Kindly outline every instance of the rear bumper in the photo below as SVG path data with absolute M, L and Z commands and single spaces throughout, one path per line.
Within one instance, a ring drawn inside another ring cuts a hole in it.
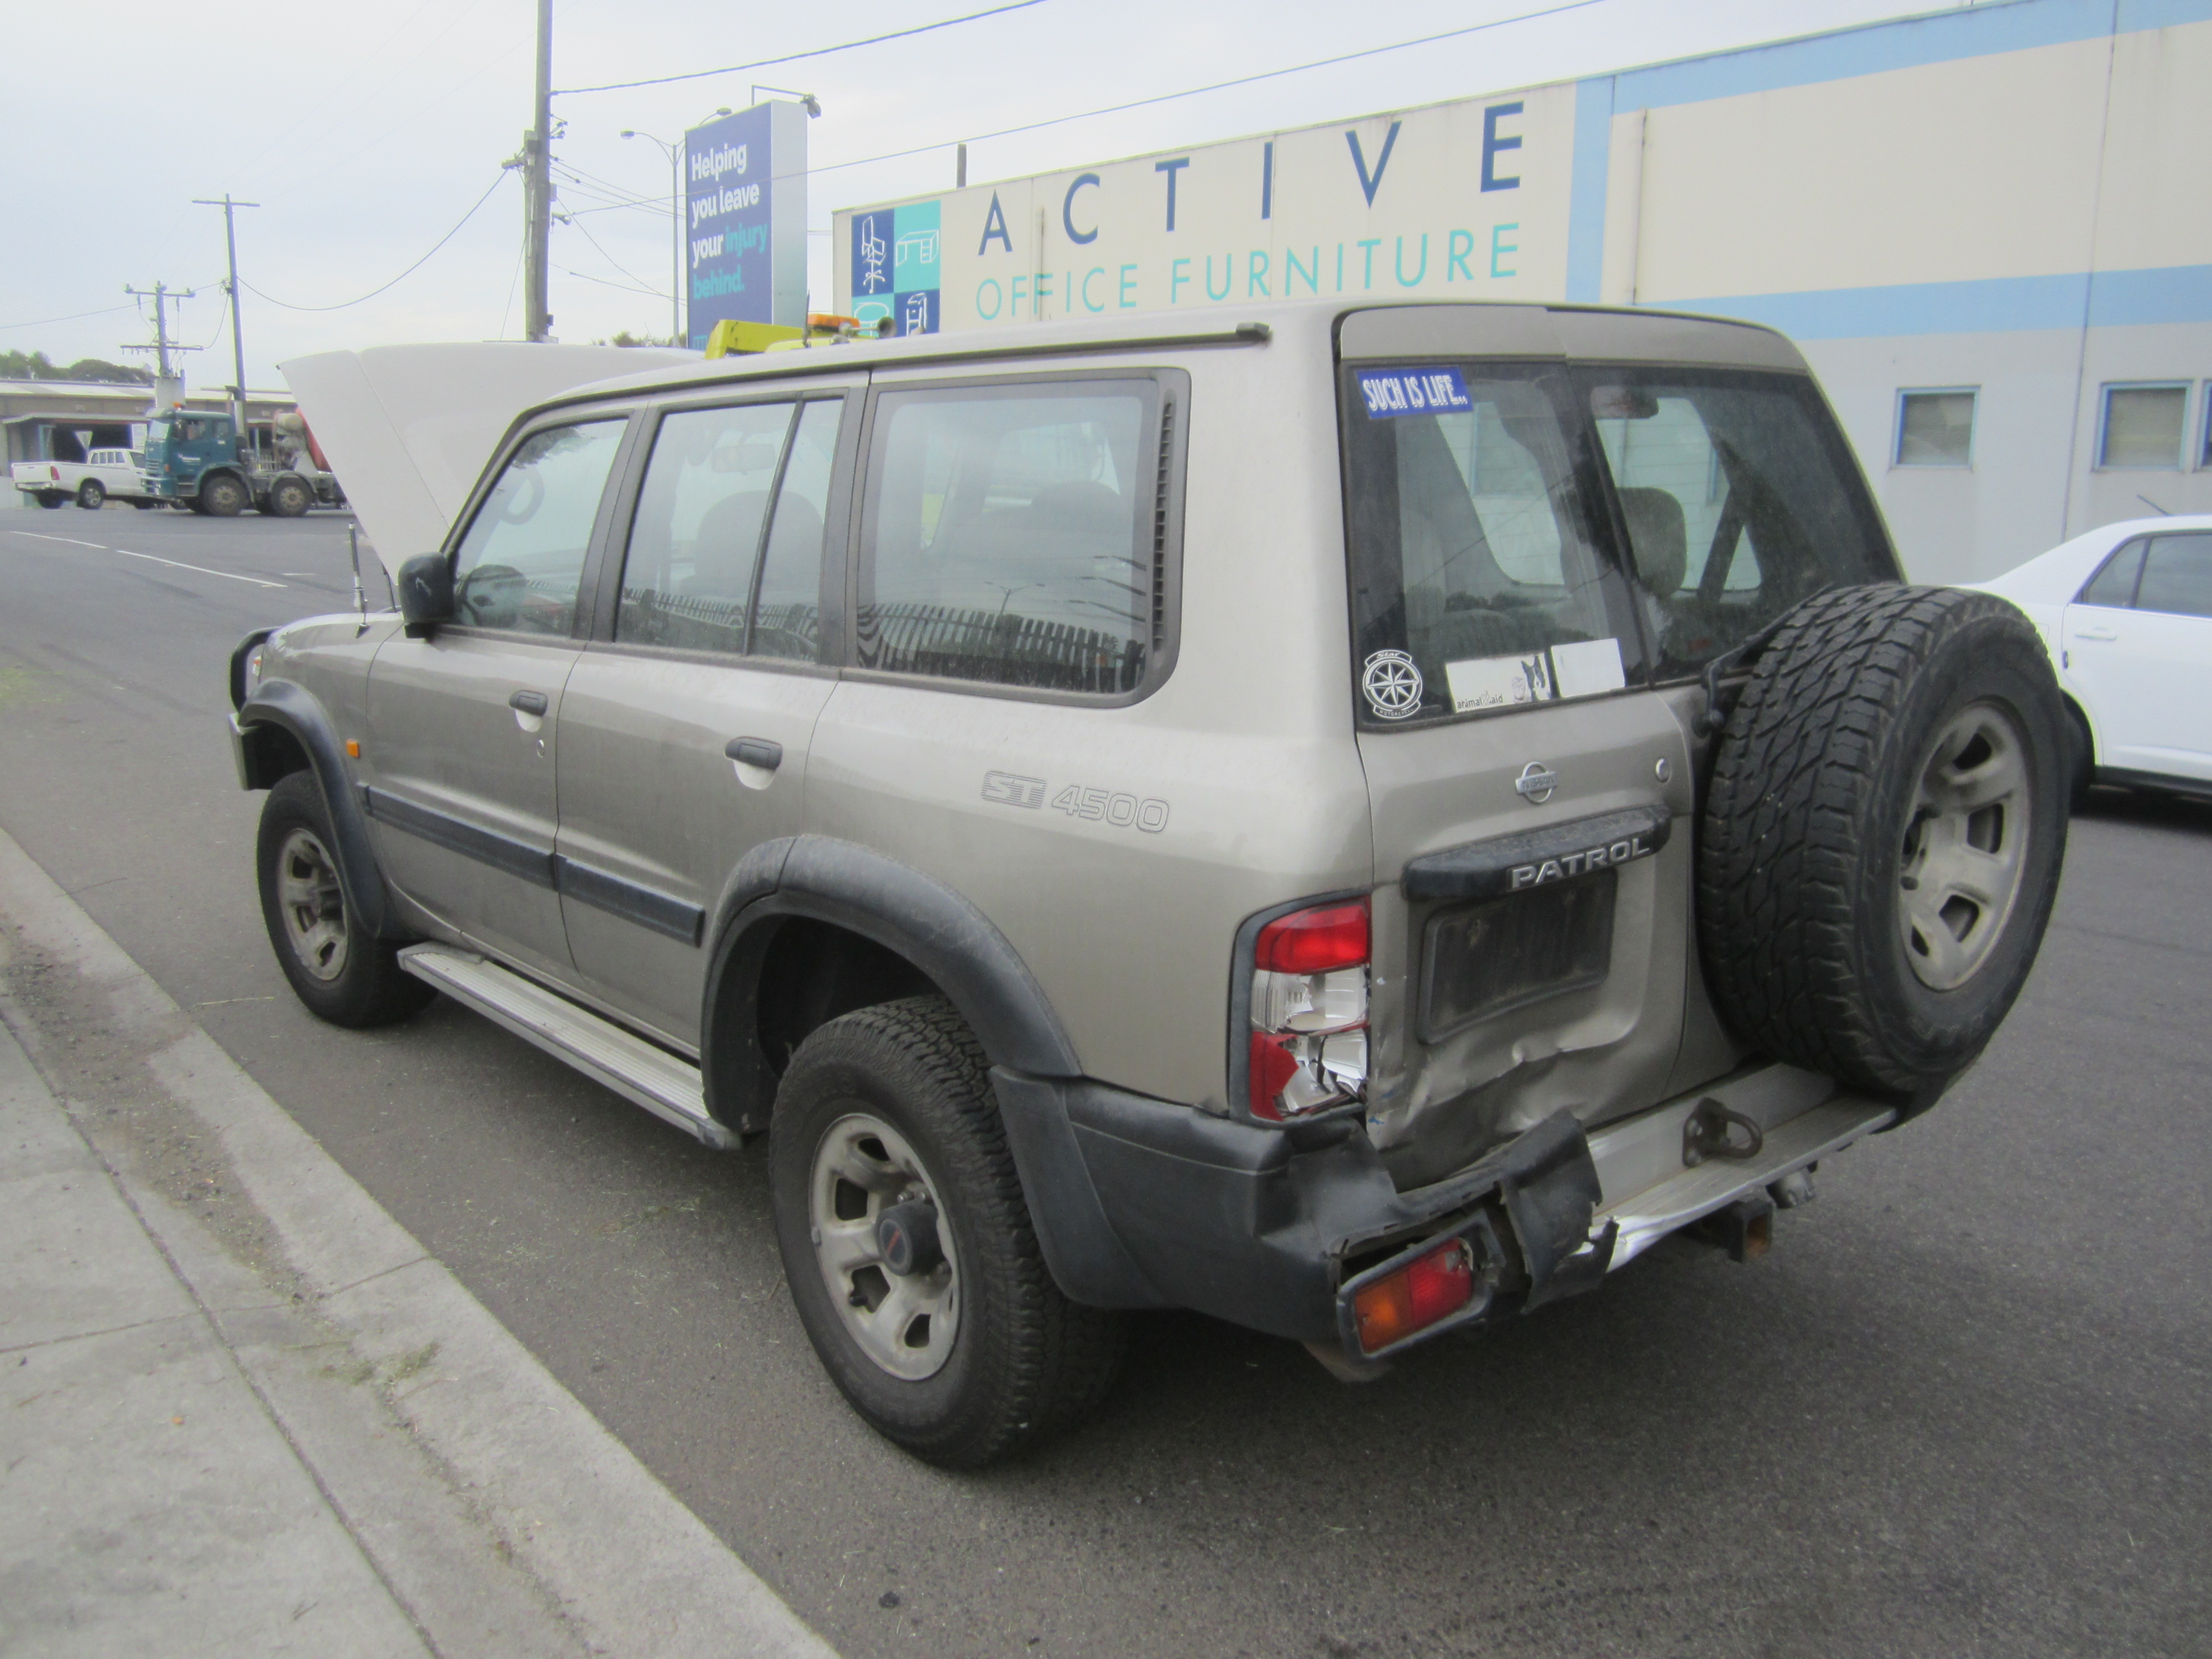
M 1060 1286 L 1075 1301 L 1110 1308 L 1186 1307 L 1295 1340 L 1338 1345 L 1359 1359 L 1350 1304 L 1358 1285 L 1449 1237 L 1468 1237 L 1492 1264 L 1483 1292 L 1465 1311 L 1410 1339 L 1539 1306 L 1589 1287 L 1667 1234 L 1751 1195 L 1889 1121 L 1890 1108 L 1836 1094 L 1826 1079 L 1770 1066 L 1589 1133 L 1564 1112 L 1506 1143 L 1448 1180 L 1401 1194 L 1356 1124 L 1318 1125 L 1327 1141 L 1216 1118 L 1098 1085 L 993 1073 L 1042 1247 Z M 1684 1121 L 1709 1097 L 1761 1127 L 1758 1152 L 1685 1165 Z

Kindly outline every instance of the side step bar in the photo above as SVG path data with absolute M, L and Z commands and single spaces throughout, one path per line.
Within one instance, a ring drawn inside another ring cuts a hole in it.
M 399 951 L 398 961 L 405 970 L 716 1150 L 728 1150 L 738 1144 L 735 1132 L 709 1115 L 705 1108 L 700 1068 L 595 1013 L 473 952 L 427 942 Z

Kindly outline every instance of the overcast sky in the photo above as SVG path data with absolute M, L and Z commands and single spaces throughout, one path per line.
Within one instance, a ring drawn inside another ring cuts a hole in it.
M 180 319 L 192 386 L 229 380 L 222 212 L 191 201 L 229 192 L 262 205 L 238 215 L 248 380 L 276 386 L 278 361 L 311 350 L 398 342 L 518 337 L 521 325 L 520 177 L 500 173 L 529 122 L 534 0 L 358 0 L 353 4 L 109 2 L 11 9 L 9 89 L 0 103 L 0 151 L 10 158 L 10 227 L 0 272 L 0 348 L 123 360 L 122 343 L 153 335 L 124 286 L 197 288 Z M 1547 9 L 1559 0 L 1395 0 L 1355 8 L 1310 0 L 1044 0 L 1030 9 L 935 33 L 754 72 L 821 100 L 811 132 L 810 223 L 816 308 L 828 305 L 830 211 L 951 186 L 955 139 Z M 1936 9 L 1886 0 L 1593 0 L 1576 9 L 1433 44 L 971 146 L 971 182 L 1590 74 Z M 672 238 L 666 155 L 623 128 L 672 140 L 723 106 L 744 106 L 752 73 L 556 100 L 558 160 L 601 184 L 563 183 L 561 204 L 577 217 L 553 229 L 550 307 L 562 340 L 667 331 Z M 554 85 L 570 88 L 751 62 L 982 9 L 992 0 L 850 0 L 838 6 L 735 5 L 708 0 L 562 0 L 555 7 Z M 434 258 L 380 297 L 346 306 L 420 258 L 490 188 L 491 198 Z M 945 148 L 906 159 L 841 167 L 834 164 L 940 141 Z M 624 194 L 659 197 L 659 208 L 605 207 Z

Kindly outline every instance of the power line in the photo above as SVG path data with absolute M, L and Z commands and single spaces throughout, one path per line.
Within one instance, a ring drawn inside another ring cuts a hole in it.
M 304 312 L 327 312 L 347 308 L 378 296 L 420 268 L 456 235 L 490 198 L 507 176 L 503 168 L 483 194 L 447 234 L 440 239 L 426 253 L 386 283 L 354 300 L 327 306 L 300 306 L 276 299 L 250 284 L 242 284 L 263 300 L 283 308 Z
M 827 47 L 810 50 L 719 69 L 690 72 L 618 83 L 556 90 L 553 95 L 574 95 L 678 82 L 778 65 L 921 34 L 1042 4 L 1044 0 L 1013 0 L 1013 3 L 1003 4 L 983 11 Z
M 961 143 L 975 143 L 1036 131 L 1049 126 L 1152 106 L 1460 37 L 1606 3 L 1607 0 L 1567 0 L 1565 3 L 1397 43 L 1348 52 L 1322 59 L 1080 112 L 1055 117 L 955 140 L 942 141 L 872 156 L 807 168 L 810 175 L 927 153 Z
M 10 330 L 44 326 L 57 323 L 107 314 L 116 312 L 135 309 L 135 306 L 125 305 L 101 308 L 84 313 L 19 323 L 0 324 L 0 329 Z
M 596 276 L 566 267 L 556 267 L 564 274 L 621 291 L 653 298 L 659 301 L 665 301 L 670 297 L 665 293 Z
M 656 292 L 656 297 L 669 298 L 668 295 L 645 288 L 645 280 L 630 272 L 611 256 L 592 235 L 587 228 L 580 224 L 574 224 L 571 216 L 568 221 L 611 267 L 635 283 L 640 284 L 642 290 Z M 571 271 L 572 275 L 581 274 Z

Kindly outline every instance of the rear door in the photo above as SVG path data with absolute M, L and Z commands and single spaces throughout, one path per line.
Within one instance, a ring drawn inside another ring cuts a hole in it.
M 746 402 L 668 408 L 641 445 L 640 479 L 622 504 L 600 608 L 607 620 L 569 678 L 561 707 L 560 901 L 575 966 L 587 993 L 681 1047 L 696 1048 L 712 911 L 735 865 L 755 845 L 799 831 L 813 727 L 836 680 L 825 659 L 822 623 L 825 579 L 833 613 L 842 611 L 842 562 L 824 561 L 825 546 L 840 548 L 861 376 L 749 391 Z
M 2113 768 L 2212 781 L 2212 533 L 2186 532 L 2138 538 L 2122 545 L 2066 610 L 2063 630 L 2069 673 L 2087 695 L 2099 728 L 2101 763 Z
M 1358 361 L 1350 324 L 1341 383 L 1360 750 L 1369 781 L 1375 848 L 1372 1109 L 1418 1124 L 1419 1167 L 1397 1170 L 1401 1185 L 1442 1176 L 1494 1140 L 1566 1107 L 1590 1121 L 1656 1099 L 1675 1060 L 1684 994 L 1689 837 L 1668 833 L 1690 801 L 1681 726 L 1662 697 L 1650 690 L 1630 589 L 1620 570 L 1566 363 L 1559 356 L 1477 360 L 1398 338 L 1389 356 Z M 1529 344 L 1552 343 L 1540 323 Z
M 1728 1070 L 1739 1058 L 1705 1000 L 1693 932 L 1695 717 L 1702 666 L 1826 581 L 1892 578 L 1895 562 L 1840 434 L 1805 374 L 1576 362 L 1562 336 L 1577 322 L 1534 313 L 1510 330 L 1496 314 L 1466 325 L 1409 310 L 1387 325 L 1344 326 L 1341 390 L 1359 740 L 1375 820 L 1376 1100 L 1426 1120 L 1403 1180 L 1443 1175 L 1492 1141 L 1564 1108 L 1594 1123 L 1636 1111 Z M 1485 357 L 1453 349 L 1455 333 L 1499 354 Z
M 562 692 L 583 647 L 577 635 L 584 573 L 629 417 L 620 413 L 544 424 L 521 439 L 479 503 L 454 555 L 458 617 L 425 641 L 395 635 L 380 648 L 371 669 L 361 766 L 377 848 L 387 875 L 403 894 L 488 950 L 559 979 L 569 975 L 570 957 L 554 884 L 556 734 Z

